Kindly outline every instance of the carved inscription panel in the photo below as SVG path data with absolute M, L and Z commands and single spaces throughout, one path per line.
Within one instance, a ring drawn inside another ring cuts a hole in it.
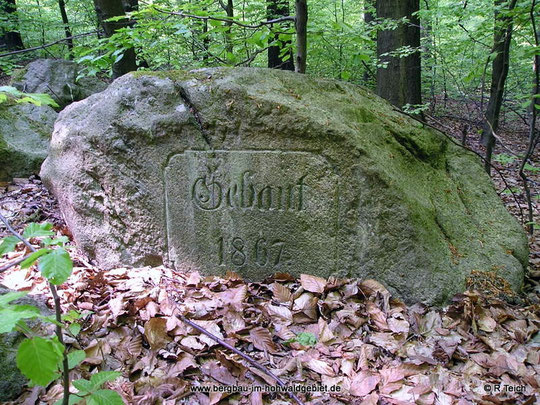
M 295 274 L 327 271 L 329 275 L 334 271 L 337 249 L 339 191 L 338 176 L 324 158 L 315 154 L 303 152 L 259 151 L 186 151 L 171 158 L 165 170 L 166 208 L 169 256 L 177 268 L 197 270 L 207 274 L 222 274 L 228 270 L 233 270 L 248 278 L 259 279 L 276 272 L 287 272 Z

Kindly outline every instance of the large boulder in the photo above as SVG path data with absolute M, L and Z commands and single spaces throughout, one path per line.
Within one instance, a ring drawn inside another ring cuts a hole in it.
M 37 106 L 29 103 L 17 104 L 1 103 L 0 108 L 0 182 L 8 182 L 14 177 L 27 177 L 32 174 L 39 173 L 40 166 L 47 156 L 48 147 L 54 123 L 58 114 L 51 108 L 47 106 Z
M 489 270 L 508 280 L 514 289 L 520 289 L 528 254 L 527 239 L 520 225 L 504 208 L 477 157 L 452 143 L 448 138 L 393 110 L 389 104 L 363 88 L 338 81 L 317 79 L 280 70 L 224 68 L 182 72 L 128 74 L 114 82 L 107 90 L 66 108 L 57 120 L 49 154 L 40 175 L 59 200 L 61 209 L 78 245 L 102 267 L 170 264 L 181 270 L 195 269 L 208 274 L 221 274 L 231 269 L 250 279 L 261 279 L 274 272 L 309 273 L 324 276 L 376 278 L 405 300 L 441 303 L 463 288 L 472 270 Z
M 15 72 L 11 80 L 11 85 L 24 92 L 29 93 L 44 93 L 49 95 L 59 104 L 59 108 L 63 108 L 70 103 L 86 98 L 92 94 L 105 90 L 107 84 L 95 77 L 84 77 L 77 79 L 81 70 L 81 66 L 72 61 L 60 59 L 39 59 L 32 62 L 22 69 Z

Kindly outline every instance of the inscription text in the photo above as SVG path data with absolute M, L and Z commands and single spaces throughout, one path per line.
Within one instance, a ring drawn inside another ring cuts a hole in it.
M 247 169 L 241 173 L 236 181 L 232 180 L 231 184 L 225 185 L 217 179 L 215 173 L 198 177 L 194 182 L 191 188 L 191 197 L 195 206 L 202 210 L 213 211 L 222 208 L 249 210 L 254 209 L 261 211 L 302 211 L 305 207 L 305 180 L 308 175 L 303 175 L 294 183 L 283 185 L 260 184 L 255 181 L 256 175 Z

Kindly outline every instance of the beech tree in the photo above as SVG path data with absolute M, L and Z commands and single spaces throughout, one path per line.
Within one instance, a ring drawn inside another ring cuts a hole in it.
M 283 49 L 291 45 L 291 40 L 281 41 L 283 45 L 273 45 L 268 47 L 268 67 L 271 68 L 294 71 L 294 59 L 291 48 L 286 54 L 287 58 L 281 54 Z M 281 17 L 289 16 L 289 4 L 288 0 L 267 0 L 267 10 L 268 20 L 272 20 Z M 272 31 L 269 40 L 269 42 L 279 41 L 279 33 Z
M 64 30 L 68 47 L 69 52 L 68 53 L 68 58 L 72 59 L 73 55 L 73 40 L 68 18 L 65 6 L 65 4 L 64 0 L 58 0 L 58 3 L 61 15 L 62 21 L 64 26 Z
M 491 162 L 495 139 L 494 133 L 498 130 L 499 122 L 499 117 L 503 99 L 506 79 L 509 71 L 510 49 L 513 27 L 513 18 L 511 12 L 516 7 L 517 0 L 512 0 L 509 2 L 502 0 L 495 0 L 495 13 L 494 18 L 495 22 L 494 29 L 492 54 L 496 54 L 492 62 L 492 71 L 490 93 L 489 99 L 485 114 L 485 118 L 482 130 L 481 142 L 486 146 L 485 168 L 488 174 L 491 172 Z
M 106 21 L 113 17 L 120 17 L 125 15 L 124 6 L 123 8 L 122 0 L 93 0 L 98 19 L 107 37 L 110 37 L 120 29 L 129 27 L 131 23 L 127 17 L 114 21 Z M 137 70 L 136 57 L 135 49 L 131 47 L 123 51 L 121 59 L 113 64 L 113 79 L 131 71 Z
M 296 66 L 295 70 L 299 73 L 305 73 L 306 69 L 307 51 L 307 31 L 308 11 L 307 0 L 296 0 L 295 4 L 296 14 L 296 18 L 295 20 L 297 48 L 296 57 Z
M 4 28 L 0 36 L 0 44 L 3 44 L 7 50 L 14 50 L 23 49 L 24 45 L 20 33 L 17 28 L 18 26 L 17 8 L 15 0 L 0 0 L 0 14 L 8 23 L 8 29 Z
M 377 38 L 377 56 L 379 60 L 379 66 L 377 70 L 377 83 L 376 90 L 378 95 L 384 98 L 394 105 L 400 108 L 407 104 L 414 105 L 421 105 L 421 66 L 419 49 L 420 43 L 420 29 L 419 20 L 415 13 L 419 11 L 419 0 L 376 0 L 376 12 L 378 20 L 387 19 L 397 21 L 396 29 L 389 28 L 378 31 Z

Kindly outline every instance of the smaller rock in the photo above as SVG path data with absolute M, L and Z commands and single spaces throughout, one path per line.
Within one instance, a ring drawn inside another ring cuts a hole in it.
M 81 70 L 81 66 L 71 61 L 59 59 L 39 59 L 34 61 L 22 69 L 15 72 L 11 81 L 11 85 L 24 92 L 31 93 L 44 93 L 50 95 L 59 105 L 61 109 L 73 102 L 84 99 L 93 94 L 105 90 L 107 86 L 107 84 L 95 77 L 86 77 L 76 80 Z
M 16 365 L 16 355 L 19 344 L 23 341 L 25 337 L 22 333 L 15 332 L 0 334 L 0 368 L 1 372 L 0 385 L 0 401 L 11 401 L 20 396 L 27 383 L 27 379 L 21 374 Z M 31 297 L 26 296 L 16 301 L 16 304 L 33 305 L 39 308 L 44 315 L 52 315 L 52 311 L 46 307 L 45 303 L 37 300 Z M 43 325 L 35 321 L 30 321 L 29 324 L 34 329 L 40 329 Z M 0 285 L 0 296 L 10 292 L 10 290 Z
M 27 103 L 10 105 L 4 102 L 0 107 L 0 182 L 10 181 L 14 177 L 26 177 L 39 172 L 41 164 L 47 156 L 48 148 L 55 120 L 58 114 L 50 106 L 38 106 Z

